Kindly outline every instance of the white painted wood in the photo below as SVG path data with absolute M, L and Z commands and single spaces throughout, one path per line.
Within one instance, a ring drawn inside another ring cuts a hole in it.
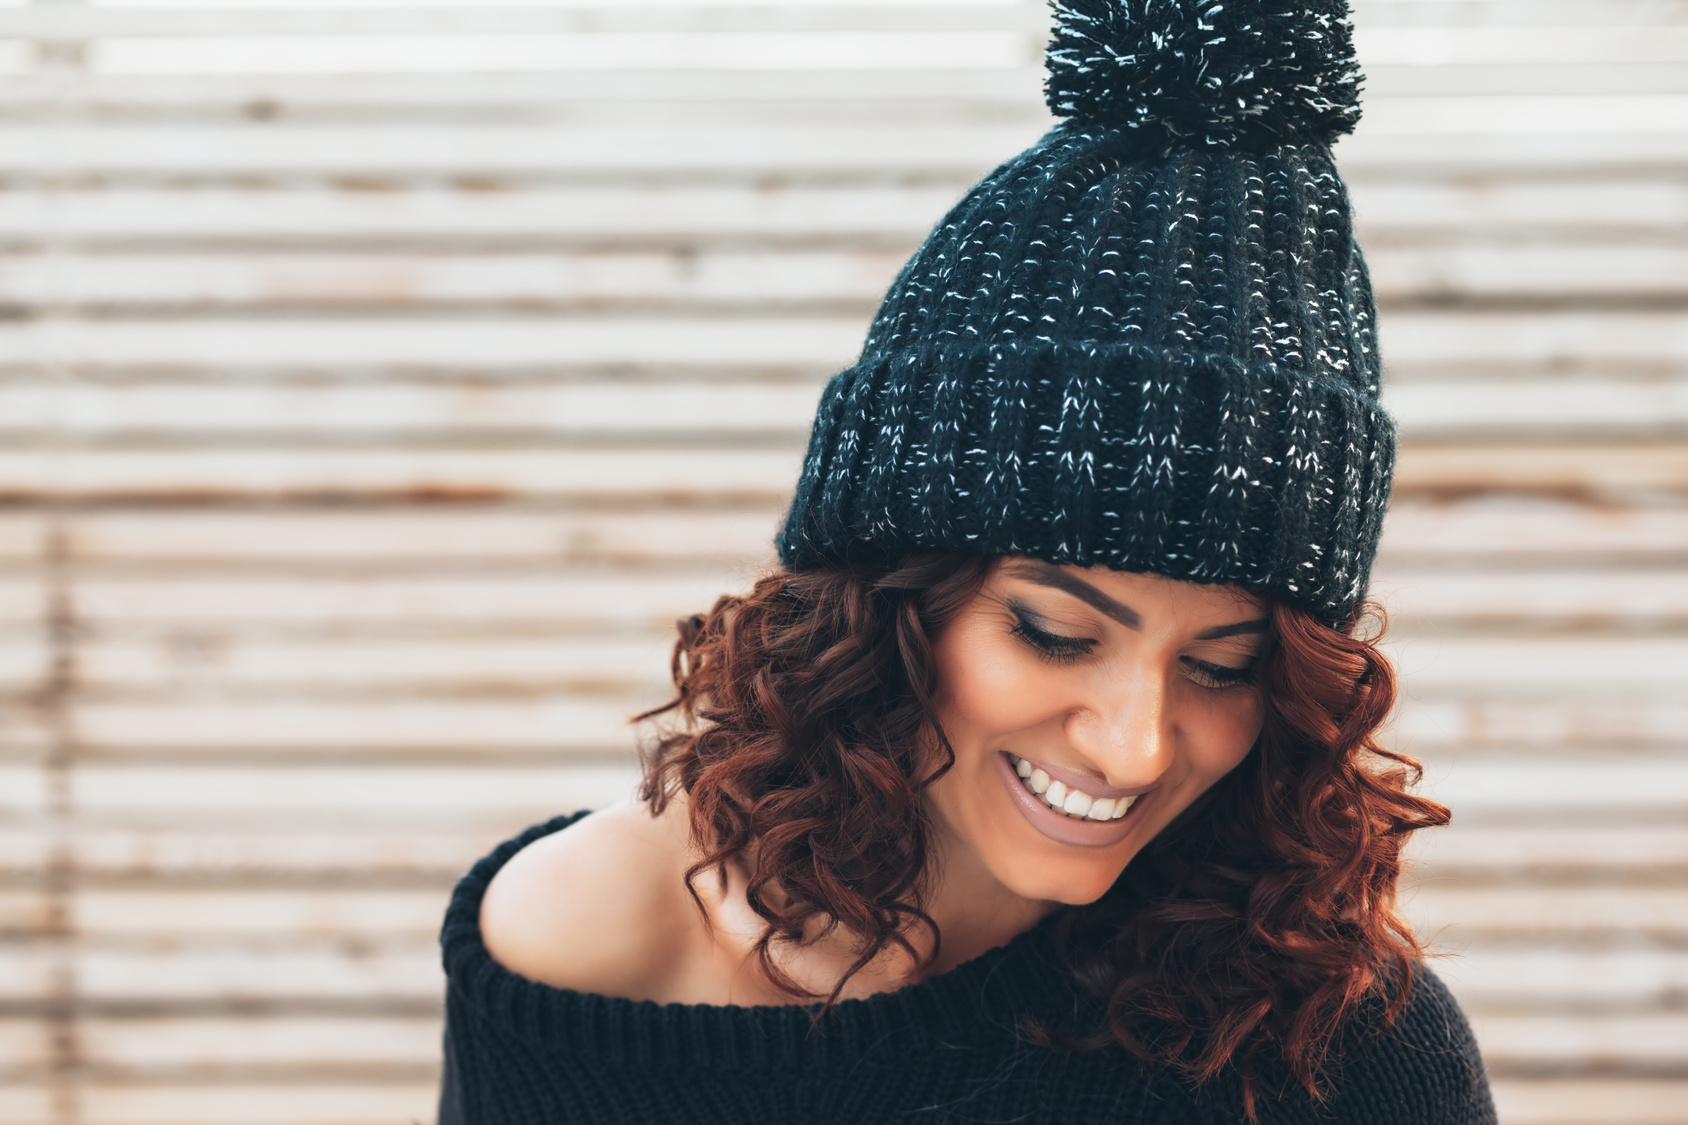
M 1389 743 L 1412 754 L 1428 754 L 1465 749 L 1513 749 L 1521 746 L 1573 750 L 1597 744 L 1617 748 L 1656 749 L 1680 747 L 1688 719 L 1688 707 L 1677 684 L 1665 692 L 1628 690 L 1581 696 L 1554 690 L 1468 695 L 1454 691 L 1439 693 L 1421 691 L 1409 677 L 1405 695 L 1387 733 Z
M 472 817 L 485 824 L 489 813 L 503 818 L 512 831 L 547 817 L 613 803 L 632 791 L 638 776 L 630 755 L 621 761 L 520 766 L 471 761 L 453 765 L 398 761 L 384 767 L 347 761 L 302 759 L 286 765 L 192 764 L 83 764 L 74 771 L 72 782 L 76 807 L 97 815 L 165 813 L 177 818 L 191 811 L 197 819 L 176 824 L 260 823 L 261 818 L 344 828 L 347 814 L 357 814 L 361 823 L 401 822 L 452 828 L 457 820 Z
M 442 1020 L 437 1017 L 386 1017 L 354 1016 L 324 1017 L 270 1016 L 255 1018 L 91 1018 L 80 1026 L 80 1046 L 93 1064 L 136 1074 L 242 1066 L 374 1065 L 431 1068 L 438 1066 Z
M 1456 937 L 1442 947 L 1449 955 L 1437 959 L 1432 967 L 1448 981 L 1459 1000 L 1476 1011 L 1505 1009 L 1544 1012 L 1574 1004 L 1584 1010 L 1592 1006 L 1664 1008 L 1688 981 L 1688 957 L 1679 949 L 1646 942 L 1626 943 L 1608 941 L 1583 947 L 1561 941 L 1533 944 L 1527 941 L 1484 942 Z
M 1682 1119 L 1681 1107 L 1688 1102 L 1688 1081 L 1670 1078 L 1516 1078 L 1494 1082 L 1495 1099 L 1500 1119 L 1511 1125 L 1565 1125 L 1578 1122 L 1598 1122 L 1613 1125 L 1677 1125 Z
M 1637 1014 L 1614 1017 L 1553 1017 L 1482 1014 L 1474 1022 L 1474 1030 L 1487 1062 L 1505 1064 L 1511 1062 L 1549 1062 L 1586 1066 L 1620 1066 L 1637 1062 L 1678 1066 L 1688 1055 L 1688 1018 L 1675 1014 Z
M 634 734 L 627 721 L 633 714 L 666 701 L 660 692 L 598 699 L 578 694 L 442 699 L 435 693 L 341 701 L 306 699 L 301 701 L 184 699 L 178 702 L 90 701 L 77 704 L 72 718 L 82 744 L 110 754 L 139 755 L 192 751 L 239 755 L 257 753 L 334 757 L 348 753 L 377 753 L 402 758 L 408 754 L 484 750 L 537 755 L 624 754 L 634 747 Z M 609 799 L 605 779 L 590 782 L 572 772 L 555 778 L 551 791 L 580 794 L 576 799 L 590 806 Z M 326 792 L 307 799 L 336 801 Z M 616 797 L 626 788 L 617 784 Z
M 576 448 L 528 444 L 528 448 L 435 448 L 394 444 L 372 448 L 312 448 L 289 442 L 245 442 L 226 447 L 120 447 L 86 455 L 53 455 L 0 449 L 0 489 L 43 500 L 81 496 L 126 501 L 308 500 L 345 499 L 444 503 L 558 497 L 689 503 L 748 500 L 765 504 L 788 501 L 801 467 L 801 446 L 794 442 L 722 448 Z M 1668 450 L 1660 457 L 1637 457 L 1614 466 L 1601 454 L 1585 472 L 1651 480 L 1663 473 L 1672 480 L 1677 456 Z M 29 597 L 28 605 L 13 611 L 21 620 L 38 610 L 31 586 L 19 585 L 19 600 Z M 1438 481 L 1461 469 L 1457 464 L 1437 463 Z M 7 609 L 7 584 L 0 579 L 0 613 Z
M 390 566 L 472 562 L 495 565 L 522 562 L 565 564 L 664 561 L 755 563 L 772 555 L 772 538 L 785 507 L 772 503 L 762 508 L 693 510 L 656 508 L 638 512 L 568 511 L 525 509 L 417 512 L 408 508 L 346 512 L 304 509 L 281 512 L 243 511 L 207 513 L 188 511 L 100 512 L 81 516 L 66 531 L 66 551 L 82 562 L 279 568 L 302 563 Z M 1656 535 L 1688 547 L 1688 531 L 1674 521 L 1660 521 Z M 0 523 L 0 544 L 8 532 Z
M 317 626 L 368 624 L 479 627 L 507 631 L 523 625 L 548 633 L 563 625 L 596 632 L 608 627 L 649 631 L 670 637 L 676 617 L 706 610 L 722 592 L 739 592 L 748 585 L 728 567 L 640 574 L 611 568 L 567 572 L 499 574 L 490 579 L 473 573 L 415 577 L 375 574 L 314 576 L 309 574 L 244 576 L 216 572 L 104 577 L 94 573 L 78 586 L 78 614 L 94 628 L 124 625 L 178 625 L 200 630 L 238 621 Z
M 342 935 L 371 939 L 401 937 L 423 942 L 436 933 L 449 895 L 444 888 L 427 891 L 372 890 L 367 888 L 253 891 L 223 887 L 205 890 L 158 889 L 113 890 L 95 887 L 85 889 L 75 897 L 72 924 L 89 939 L 148 936 L 190 940 L 203 935 L 234 935 L 264 938 L 267 942 Z
M 249 1005 L 260 1001 L 305 1000 L 398 1004 L 433 1011 L 442 1003 L 444 981 L 435 941 L 384 944 L 374 940 L 359 943 L 358 955 L 349 955 L 345 936 L 332 940 L 293 941 L 277 946 L 253 942 L 143 942 L 114 947 L 91 944 L 77 952 L 78 992 L 98 1002 Z
M 1402 895 L 1405 912 L 1421 932 L 1436 933 L 1457 942 L 1472 932 L 1551 939 L 1564 936 L 1643 937 L 1663 938 L 1688 926 L 1688 892 L 1647 887 L 1529 888 L 1470 886 L 1458 889 L 1434 883 L 1411 889 Z
M 81 1119 L 89 1125 L 295 1125 L 302 1119 L 318 1125 L 384 1125 L 393 1121 L 429 1121 L 437 1105 L 437 1085 L 427 1080 L 385 1081 L 371 1078 L 355 1082 L 320 1081 L 305 1085 L 295 1083 L 121 1084 L 111 1081 L 86 1082 L 80 1091 Z
M 411 637 L 383 639 L 249 637 L 224 635 L 187 644 L 169 639 L 95 642 L 81 648 L 79 674 L 91 689 L 186 691 L 224 687 L 297 691 L 311 688 L 331 695 L 383 687 L 415 691 L 433 688 L 464 693 L 550 690 L 663 692 L 674 638 L 657 634 L 636 638 L 604 637 L 580 639 L 539 636 L 440 639 Z
M 49 198 L 34 194 L 0 193 L 0 233 L 28 244 L 52 233 L 96 247 L 129 240 L 273 240 L 279 244 L 404 239 L 409 245 L 451 245 L 465 240 L 612 239 L 620 240 L 776 238 L 809 242 L 847 238 L 895 239 L 912 247 L 968 185 L 959 177 L 950 186 L 862 184 L 847 188 L 774 184 L 724 188 L 690 183 L 556 186 L 515 182 L 490 190 L 414 185 L 397 192 L 362 192 L 307 185 L 250 189 L 214 184 L 165 190 L 130 183 L 68 189 Z M 75 257 L 76 271 L 61 270 L 57 283 L 89 288 L 111 299 L 159 300 L 159 292 L 114 269 L 107 252 Z M 1664 183 L 1643 192 L 1622 184 L 1603 186 L 1599 205 L 1655 227 L 1668 225 L 1681 203 L 1679 189 Z M 0 284 L 18 287 L 31 268 L 47 271 L 55 262 L 18 258 L 0 266 Z M 1584 194 L 1529 198 L 1536 210 L 1555 207 L 1578 214 L 1588 206 Z M 186 277 L 193 259 L 156 253 L 151 260 Z M 1408 218 L 1422 214 L 1424 203 L 1410 198 L 1394 206 Z M 265 260 L 233 255 L 218 261 L 260 269 Z M 1465 202 L 1473 209 L 1487 200 Z
M 573 366 L 635 363 L 845 367 L 858 351 L 867 316 L 856 317 L 671 317 L 629 316 L 578 318 L 501 316 L 422 320 L 372 316 L 352 321 L 317 319 L 208 320 L 187 331 L 165 320 L 106 320 L 79 327 L 75 321 L 0 325 L 0 364 L 57 363 L 114 367 L 197 366 L 358 370 L 378 366 L 411 369 L 497 370 L 506 367 Z
M 1641 506 L 1598 505 L 1545 497 L 1482 496 L 1438 501 L 1419 498 L 1397 499 L 1390 507 L 1380 551 L 1380 566 L 1385 572 L 1399 561 L 1441 559 L 1480 559 L 1504 564 L 1505 560 L 1598 557 L 1629 562 L 1688 557 L 1688 507 L 1670 503 Z
M 1468 824 L 1463 815 L 1450 826 L 1415 836 L 1411 847 L 1415 875 L 1426 880 L 1477 875 L 1493 877 L 1510 874 L 1606 872 L 1627 868 L 1670 872 L 1688 868 L 1688 825 L 1647 827 L 1556 823 L 1520 825 Z M 1466 810 L 1463 796 L 1454 798 Z

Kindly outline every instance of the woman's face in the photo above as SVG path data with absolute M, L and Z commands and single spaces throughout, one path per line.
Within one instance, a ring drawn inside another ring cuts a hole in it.
M 938 715 L 955 753 L 955 766 L 928 788 L 928 804 L 948 851 L 968 850 L 1009 892 L 1026 899 L 1084 904 L 1100 897 L 1137 853 L 1184 809 L 1246 756 L 1261 729 L 1263 708 L 1254 672 L 1267 638 L 1267 614 L 1260 599 L 1228 587 L 1196 585 L 1159 576 L 1055 565 L 1012 557 L 996 564 L 980 593 L 933 641 L 939 678 Z

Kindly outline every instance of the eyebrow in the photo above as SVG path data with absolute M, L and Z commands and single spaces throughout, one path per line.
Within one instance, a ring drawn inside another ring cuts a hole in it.
M 1085 581 L 1053 565 L 1037 561 L 1024 561 L 1011 564 L 1008 570 L 1011 575 L 1070 594 L 1128 628 L 1139 631 L 1143 621 L 1138 613 Z M 1267 632 L 1268 620 L 1254 619 L 1205 629 L 1195 639 L 1204 640 Z

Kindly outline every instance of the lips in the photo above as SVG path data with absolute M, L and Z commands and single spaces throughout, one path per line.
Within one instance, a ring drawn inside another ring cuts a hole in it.
M 1107 786 L 1073 771 L 1003 753 L 997 753 L 998 769 L 1015 803 L 1027 820 L 1042 834 L 1062 844 L 1090 847 L 1106 847 L 1125 839 L 1139 817 L 1130 813 L 1142 805 L 1155 786 L 1126 789 Z M 1052 807 L 1048 794 L 1058 785 L 1059 808 Z M 1042 793 L 1036 791 L 1029 784 L 1041 774 Z M 1107 816 L 1092 816 L 1100 803 Z

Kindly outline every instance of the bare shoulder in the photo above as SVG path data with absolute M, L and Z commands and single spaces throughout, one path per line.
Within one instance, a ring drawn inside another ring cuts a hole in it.
M 669 976 L 677 970 L 702 927 L 682 881 L 688 855 L 684 808 L 672 805 L 661 818 L 653 818 L 643 803 L 627 802 L 595 813 L 522 849 L 500 869 L 485 892 L 480 915 L 482 937 L 492 958 L 519 976 L 554 987 L 647 1000 L 665 992 Z

